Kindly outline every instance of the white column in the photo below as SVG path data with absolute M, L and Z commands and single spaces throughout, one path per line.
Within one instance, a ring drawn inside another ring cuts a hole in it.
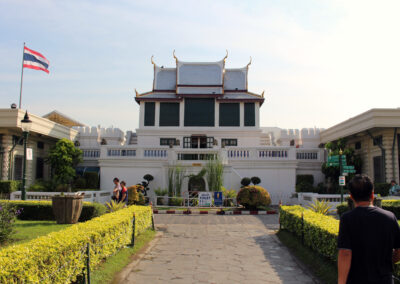
M 242 101 L 240 104 L 240 127 L 244 127 L 244 104 Z
M 261 103 L 257 102 L 255 104 L 255 127 L 259 128 L 260 126 L 260 117 L 259 113 L 260 109 L 260 104 Z
M 180 110 L 179 119 L 179 125 L 180 127 L 184 127 L 184 116 L 185 106 L 184 101 L 183 99 L 180 103 L 180 105 L 179 112 Z M 183 144 L 183 141 L 182 142 Z
M 219 127 L 219 103 L 216 99 L 215 102 L 215 125 L 214 123 L 215 127 Z
M 156 101 L 158 102 L 155 102 L 155 127 L 159 127 L 160 110 L 160 102 Z
M 139 112 L 140 110 L 139 121 L 139 128 L 143 128 L 144 126 L 144 121 L 145 105 L 144 107 L 145 103 L 146 102 L 141 101 L 140 103 Z
M 4 152 L 2 161 L 2 171 L 1 176 L 2 180 L 7 180 L 9 179 L 8 175 L 9 167 L 9 152 L 12 146 L 12 135 L 3 135 L 2 140 L 3 148 Z

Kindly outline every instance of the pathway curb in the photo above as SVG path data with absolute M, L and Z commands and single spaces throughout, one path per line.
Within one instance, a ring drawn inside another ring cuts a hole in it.
M 186 210 L 160 210 L 154 209 L 153 212 L 155 214 L 168 214 L 187 215 L 191 214 L 198 215 L 208 215 L 206 214 L 215 215 L 264 215 L 277 214 L 277 210 L 259 211 L 244 211 L 246 210 L 238 211 L 224 211 L 224 214 L 219 213 L 222 211 L 212 210 L 214 211 L 194 210 L 190 210 L 189 212 Z

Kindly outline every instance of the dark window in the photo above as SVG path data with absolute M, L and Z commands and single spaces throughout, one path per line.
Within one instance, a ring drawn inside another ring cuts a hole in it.
M 255 126 L 255 104 L 253 103 L 245 103 L 244 106 L 244 126 Z
M 23 157 L 24 156 L 16 155 L 14 159 L 14 180 L 22 180 L 22 176 L 23 162 Z
M 167 103 L 164 102 L 160 103 L 160 112 L 159 125 L 162 126 L 179 126 L 179 103 Z
M 361 149 L 362 144 L 361 143 L 360 141 L 359 141 L 355 143 L 355 148 L 356 150 Z
M 215 120 L 214 116 L 215 112 L 215 100 L 206 98 L 198 99 L 191 99 L 187 98 L 189 99 L 185 99 L 185 109 L 184 126 L 215 126 Z
M 42 158 L 37 158 L 36 161 L 36 179 L 42 179 L 44 176 L 44 159 Z
M 17 135 L 13 135 L 13 145 L 19 144 L 17 145 L 23 145 L 23 141 L 22 137 L 16 136 Z
M 382 136 L 376 136 L 378 137 L 374 137 L 373 144 L 375 146 L 382 145 Z
M 191 148 L 191 137 L 184 137 L 183 140 L 183 148 Z
M 227 146 L 237 146 L 237 139 L 221 139 L 221 141 L 222 145 Z
M 377 157 L 373 157 L 373 161 L 374 175 L 374 182 L 379 183 L 384 182 L 383 177 L 382 159 L 382 157 L 380 156 L 375 156 Z
M 160 138 L 160 145 L 164 146 L 168 146 L 172 144 L 173 145 L 177 145 L 176 140 L 176 138 Z
M 239 103 L 220 103 L 219 106 L 219 126 L 240 126 L 240 110 Z
M 154 126 L 155 124 L 155 103 L 153 102 L 145 102 L 145 113 L 144 122 L 144 126 Z
M 44 142 L 40 141 L 38 141 L 37 144 L 37 148 L 40 149 L 44 149 Z

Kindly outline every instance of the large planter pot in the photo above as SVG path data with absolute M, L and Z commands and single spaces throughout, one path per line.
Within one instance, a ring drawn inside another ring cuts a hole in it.
M 83 203 L 83 196 L 69 195 L 71 196 L 56 196 L 52 197 L 52 205 L 53 213 L 58 224 L 73 224 L 77 223 L 81 214 Z

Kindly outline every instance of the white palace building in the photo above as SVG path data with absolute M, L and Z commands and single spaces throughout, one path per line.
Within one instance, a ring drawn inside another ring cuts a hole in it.
M 184 62 L 174 56 L 177 65 L 172 68 L 165 68 L 154 63 L 154 76 L 152 90 L 145 93 L 136 93 L 135 101 L 140 105 L 139 127 L 135 132 L 129 131 L 125 133 L 117 128 L 103 128 L 79 126 L 74 128 L 79 132 L 76 140 L 84 154 L 83 168 L 99 169 L 102 190 L 111 190 L 113 177 L 118 177 L 131 185 L 141 182 L 144 174 L 152 174 L 154 178 L 150 185 L 151 189 L 168 187 L 168 168 L 177 165 L 185 167 L 187 175 L 198 173 L 211 155 L 218 154 L 224 165 L 224 186 L 229 189 L 239 190 L 241 178 L 257 176 L 261 178 L 261 185 L 271 193 L 273 204 L 287 200 L 295 190 L 296 174 L 312 174 L 316 184 L 323 181 L 324 177 L 321 171 L 321 165 L 325 159 L 324 149 L 319 148 L 320 140 L 320 129 L 284 129 L 260 126 L 260 110 L 265 101 L 263 94 L 256 94 L 248 91 L 248 72 L 250 63 L 242 68 L 225 68 L 226 57 L 216 62 Z M 185 178 L 182 193 L 189 189 L 189 178 Z

